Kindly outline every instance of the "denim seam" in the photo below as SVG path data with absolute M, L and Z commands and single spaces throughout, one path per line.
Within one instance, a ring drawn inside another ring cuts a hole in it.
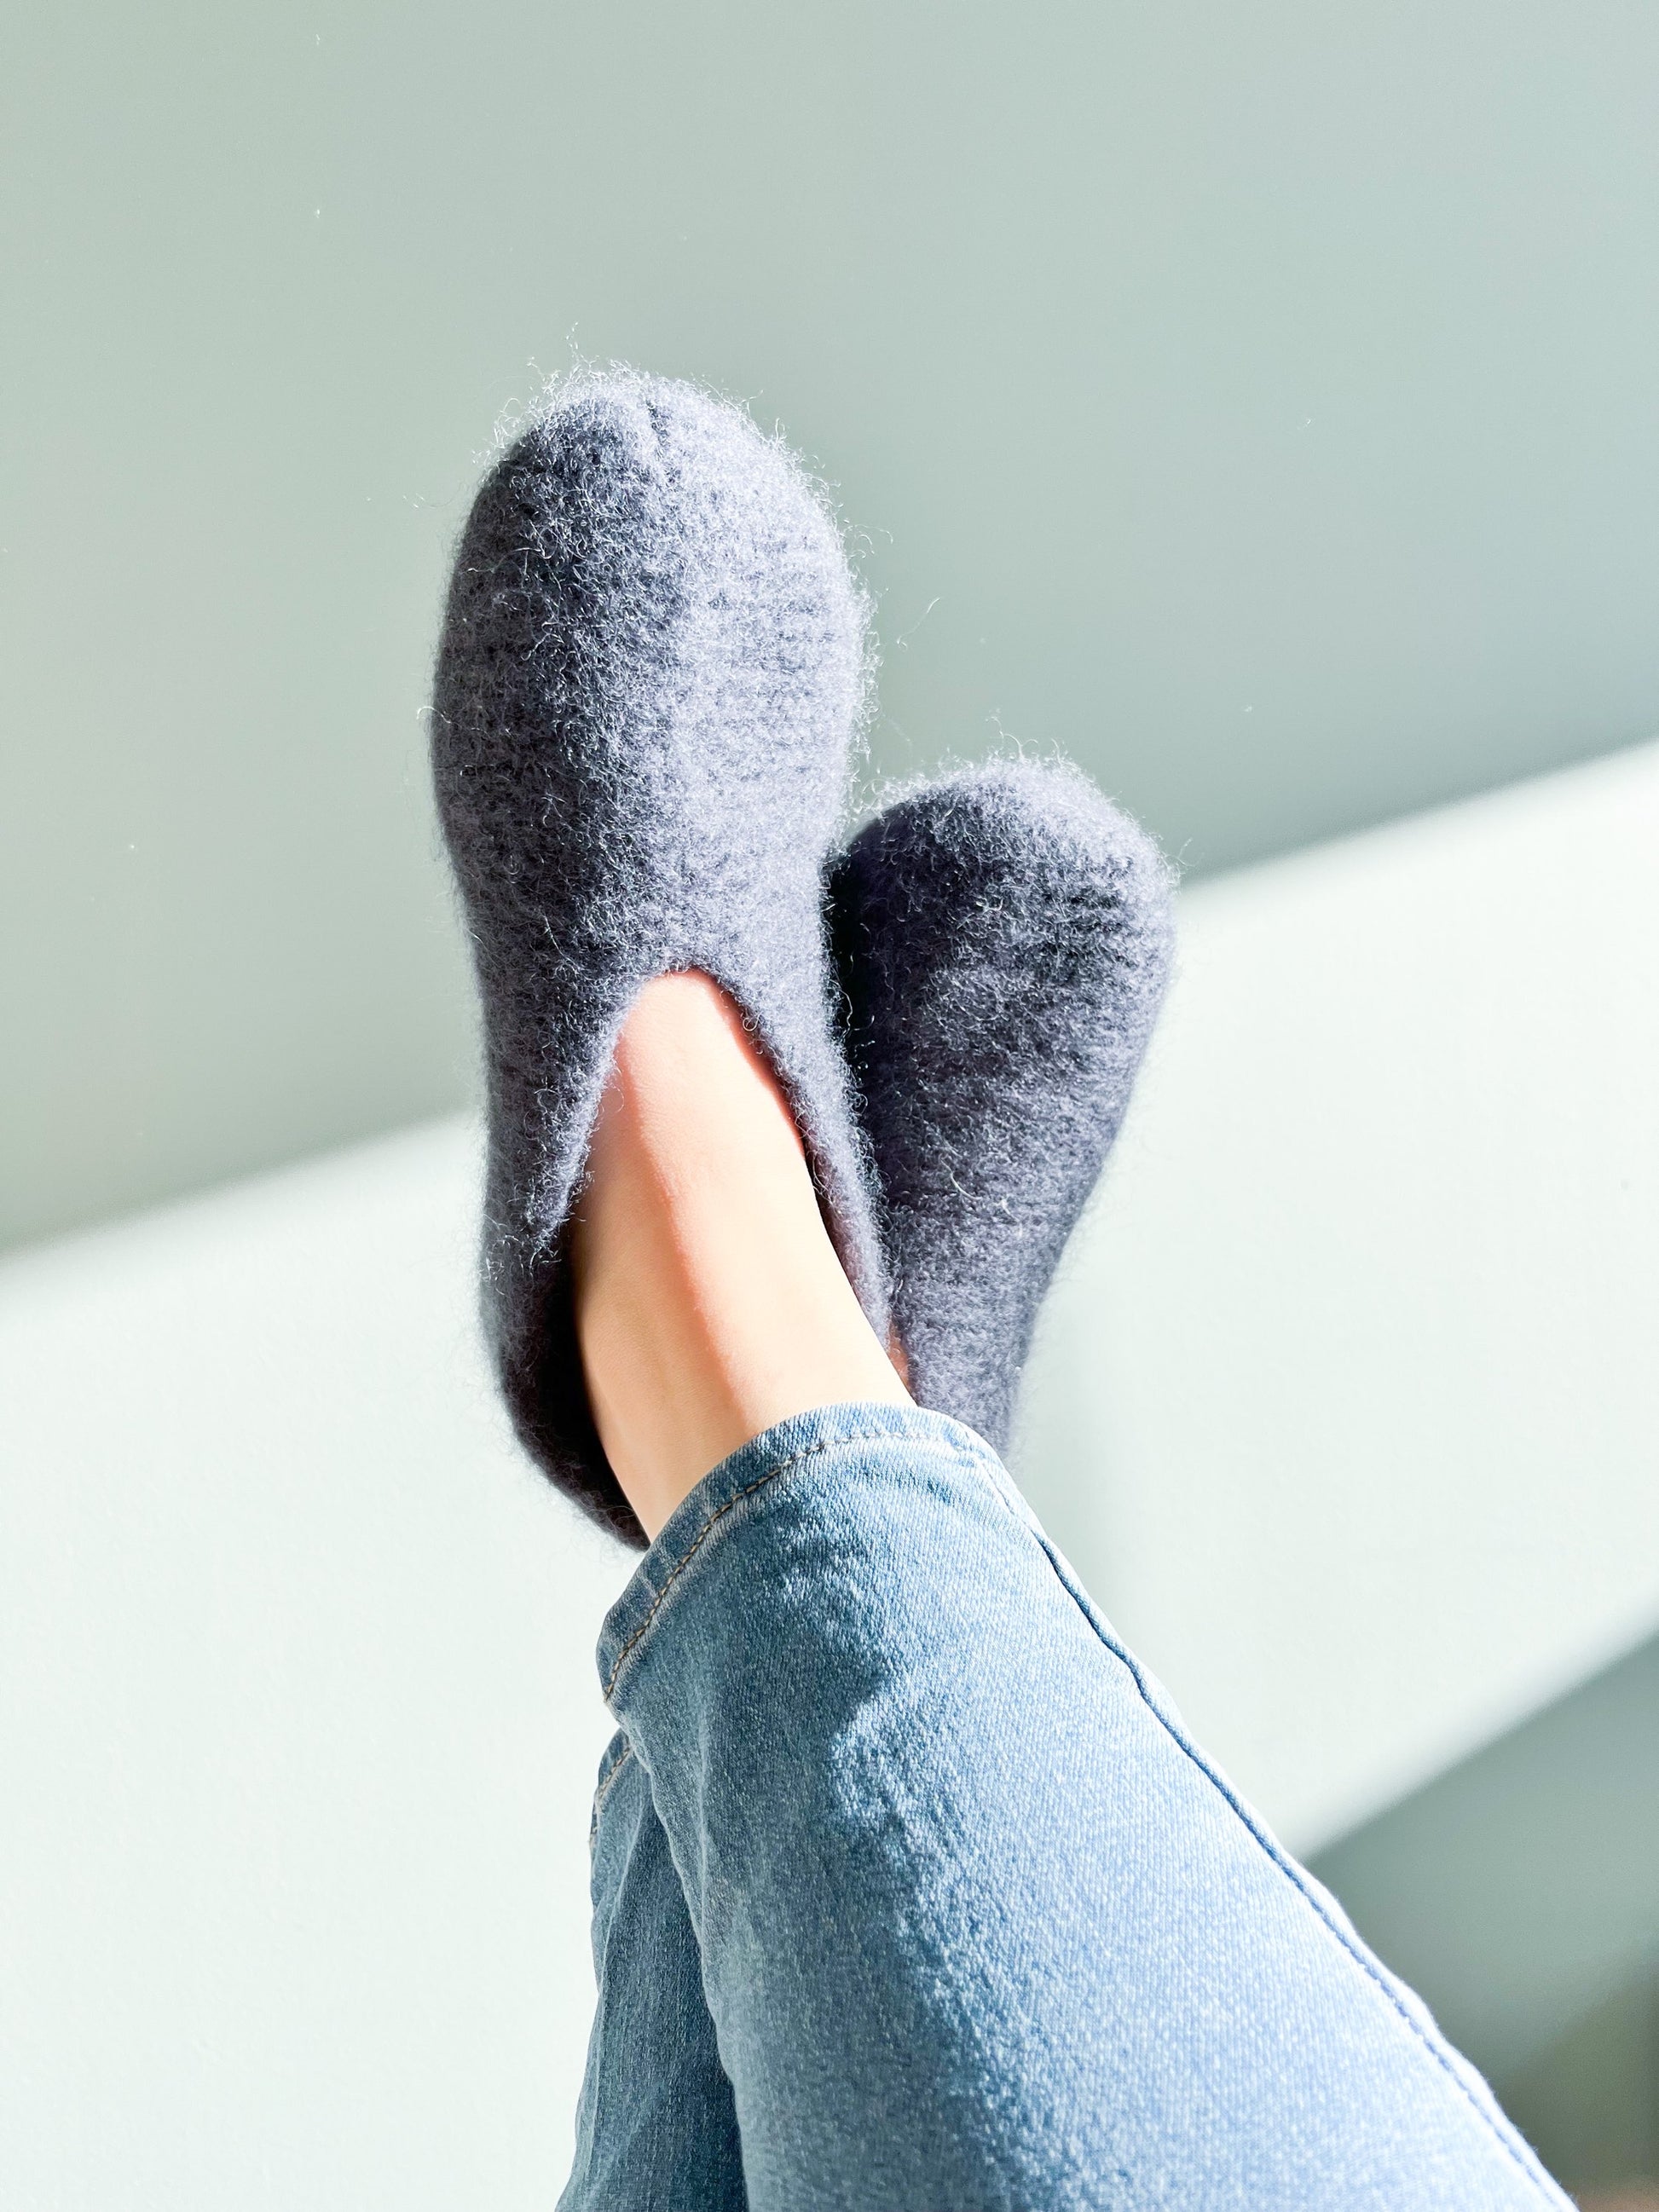
M 1303 1899 L 1328 1932 L 1373 1984 L 1424 2049 L 1445 2074 L 1496 2142 L 1545 2203 L 1551 2202 L 1538 2177 L 1473 2093 L 1447 2055 L 1401 2000 L 1357 1939 L 1345 1933 L 1306 1885 L 1297 1865 L 1269 1836 L 1230 1784 L 1162 1710 L 1150 1691 L 1140 1663 L 1107 1632 L 1072 1587 L 1044 1534 L 1028 1527 L 1061 1585 L 1098 1641 L 1126 1666 L 1142 1700 L 1161 1728 L 1228 1805 L 1261 1850 Z M 1017 1519 L 1006 1498 L 1003 1506 Z
M 618 1778 L 635 1757 L 635 1750 L 631 1741 L 624 1740 L 625 1747 L 623 1752 L 596 1791 L 590 1821 L 590 1851 L 597 1839 L 598 1829 L 602 1811 Z
M 609 1702 L 627 1659 L 649 1630 L 669 1593 L 714 1527 L 741 1502 L 778 1477 L 811 1457 L 852 1440 L 839 1436 L 823 1439 L 771 1467 L 724 1502 L 708 1515 L 666 1577 L 642 1620 L 622 1645 L 602 1693 Z

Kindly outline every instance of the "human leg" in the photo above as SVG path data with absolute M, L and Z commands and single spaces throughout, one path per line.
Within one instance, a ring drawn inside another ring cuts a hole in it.
M 715 1471 L 670 1521 L 607 1626 L 602 1656 L 611 1707 L 643 1759 L 686 1894 L 722 2063 L 733 2086 L 749 2203 L 755 2207 L 1186 2206 L 1451 2211 L 1559 2203 L 1474 2075 L 1188 1742 L 1158 1692 L 1086 1607 L 981 1440 L 941 1417 L 902 1408 L 836 1407 L 781 1425 Z
M 958 1415 L 993 1440 L 1005 1434 L 1036 1304 L 1122 1115 L 1167 974 L 1170 933 L 1168 873 L 1151 842 L 1075 772 L 1059 765 L 1000 759 L 906 793 L 863 830 L 833 869 L 827 897 L 861 1123 L 871 1149 L 882 1239 L 911 1385 L 921 1403 Z M 594 1856 L 598 2003 L 568 2212 L 714 2202 L 709 2146 L 731 2148 L 723 2186 L 742 2197 L 732 2094 L 701 1993 L 702 1961 L 671 1855 L 634 1765 L 616 1783 L 613 1748 L 597 1794 Z M 672 2085 L 672 2113 L 635 2085 L 653 2078 Z M 700 1425 L 682 1401 L 671 1452 Z M 691 1453 L 711 1466 L 720 1455 L 708 1431 Z M 648 1954 L 657 1978 L 629 1970 Z M 611 2071 L 627 2086 L 608 2094 Z
M 554 411 L 491 477 L 458 561 L 434 723 L 440 799 L 467 900 L 486 1006 L 492 1119 L 488 1283 L 502 1376 L 522 1436 L 544 1466 L 621 1531 L 639 1530 L 594 1435 L 584 1370 L 622 1457 L 650 1470 L 671 1423 L 625 1382 L 722 1404 L 750 1440 L 684 1497 L 684 1467 L 659 1469 L 666 1522 L 613 1627 L 613 1693 L 672 1845 L 744 2127 L 749 2181 L 780 2203 L 1038 2201 L 1359 2202 L 1331 2179 L 1410 2124 L 1434 2149 L 1437 2116 L 1394 2109 L 1404 2064 L 1356 2108 L 1306 2088 L 1342 2038 L 1343 2021 L 1322 2016 L 1287 2089 L 1241 2031 L 1215 2040 L 1217 2017 L 1269 2027 L 1270 2062 L 1285 2052 L 1281 1972 L 1319 1984 L 1291 1943 L 1269 1944 L 1265 1997 L 1208 1934 L 1240 1918 L 1181 1856 L 1203 1809 L 1146 1839 L 1164 1772 L 1091 1671 L 1039 1601 L 1024 1632 L 1030 1565 L 983 1510 L 1000 1472 L 979 1441 L 892 1398 L 775 1416 L 767 1401 L 858 1390 L 870 1347 L 842 1342 L 831 1269 L 774 1239 L 741 1261 L 743 1280 L 774 1290 L 816 1362 L 810 1380 L 736 1345 L 711 1388 L 631 1358 L 620 1304 L 601 1296 L 575 1360 L 568 1224 L 604 1067 L 639 991 L 669 969 L 703 969 L 734 991 L 804 1133 L 840 1257 L 878 1328 L 884 1301 L 825 1035 L 813 877 L 856 700 L 857 613 L 823 519 L 775 454 L 696 396 L 623 379 Z M 1006 1741 L 1009 1690 L 1025 1733 L 1097 1741 L 1118 1778 L 1101 1804 L 1069 1773 L 1061 1848 L 1023 1742 Z M 1195 1987 L 1159 1987 L 1158 1943 L 1188 1906 L 1218 1961 Z M 890 1850 L 859 1856 L 866 1832 L 836 1818 L 848 1751 L 867 1756 Z M 1091 1966 L 1120 1906 L 1151 1891 L 1156 1905 L 1104 1991 Z M 871 2054 L 847 2022 L 861 1985 L 921 2031 Z M 1010 1931 L 1025 1930 L 1014 1996 L 1038 1998 L 1040 2035 L 997 2006 Z M 768 2052 L 826 2059 L 793 2106 L 769 2095 Z M 1054 2100 L 1107 2051 L 1116 2023 L 1126 2063 L 1073 2111 Z M 641 1302 L 662 1315 L 720 1276 L 693 1257 Z M 1188 2125 L 1242 2075 L 1242 2128 Z M 1431 2202 L 1417 2179 L 1400 2167 L 1373 2184 L 1371 2202 Z M 1474 2149 L 1453 2145 L 1461 2203 L 1481 2202 Z M 695 1361 L 720 1334 L 705 1314 L 673 1338 Z M 822 1988 L 793 1988 L 787 1960 L 823 1957 Z M 1147 2129 L 1139 2090 L 1173 2084 L 1168 2114 Z M 783 1209 L 790 1238 L 823 1233 L 802 1204 Z M 939 1958 L 917 1970 L 908 1937 L 933 1930 Z M 804 1721 L 792 1742 L 772 1707 L 793 1698 Z M 1221 2145 L 1231 2197 L 1200 2160 Z M 732 1154 L 732 1218 L 750 1156 Z M 982 2063 L 953 2063 L 962 2024 Z M 1304 1903 L 1313 1895 L 1255 1838 Z M 1038 1681 L 1027 1662 L 1061 1639 Z M 930 1645 L 927 1607 L 951 1631 Z
M 884 2208 L 998 2205 L 1504 2208 L 1559 2201 L 1473 2075 L 1188 1742 L 1153 1687 L 1085 1605 L 983 1441 L 945 1419 L 892 1402 L 815 1407 L 759 1434 L 680 1499 L 607 1626 L 602 1654 L 608 1698 L 646 1771 L 685 1896 L 723 2065 L 732 2086 L 750 2204 Z M 750 1133 L 731 1114 L 703 1133 L 740 1180 Z M 744 1262 L 763 1285 L 780 1262 L 763 1238 Z

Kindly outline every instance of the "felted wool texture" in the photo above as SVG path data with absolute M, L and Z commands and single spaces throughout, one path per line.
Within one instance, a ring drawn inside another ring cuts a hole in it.
M 822 886 L 867 684 L 867 611 L 827 507 L 791 455 L 735 407 L 687 385 L 617 370 L 559 386 L 483 481 L 457 550 L 436 672 L 431 748 L 437 801 L 470 931 L 483 1016 L 489 1135 L 483 1259 L 485 1316 L 502 1388 L 520 1436 L 538 1464 L 595 1518 L 637 1546 L 645 1539 L 606 1462 L 592 1420 L 574 1328 L 567 1233 L 603 1085 L 626 1012 L 645 983 L 669 971 L 702 969 L 730 994 L 782 1084 L 799 1127 L 838 1254 L 873 1326 L 885 1333 L 885 1293 L 860 1145 L 833 1023 Z
M 1073 768 L 1000 759 L 902 795 L 859 834 L 831 872 L 831 929 L 846 1008 L 846 1044 L 878 1182 L 878 1219 L 890 1276 L 893 1317 L 917 1403 L 964 1421 L 1000 1451 L 1006 1447 L 1038 1306 L 1117 1132 L 1167 983 L 1173 949 L 1172 876 L 1152 840 Z

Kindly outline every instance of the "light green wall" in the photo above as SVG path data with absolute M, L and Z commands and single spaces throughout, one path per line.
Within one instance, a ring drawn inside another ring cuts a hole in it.
M 5 68 L 4 796 L 0 797 L 0 1236 L 30 1236 L 438 1109 L 465 1090 L 471 1057 L 465 980 L 425 801 L 420 721 L 444 558 L 496 412 L 580 349 L 715 380 L 782 421 L 840 487 L 879 596 L 886 666 L 878 759 L 900 768 L 1009 736 L 1079 753 L 1194 866 L 1212 868 L 1650 732 L 1659 722 L 1659 14 L 1637 4 L 1072 5 L 859 0 L 583 5 L 119 7 L 97 1 L 21 16 Z
M 1580 2021 L 1528 2069 L 1498 2084 L 1504 2109 L 1557 2175 L 1575 2190 L 1623 2190 L 1634 2181 L 1659 2182 L 1659 1967 L 1650 1967 Z M 1624 2198 L 1624 2212 L 1639 2212 L 1644 2199 L 1632 2194 Z M 1650 2209 L 1659 2199 L 1650 2187 L 1645 2199 Z M 1611 2207 L 1602 2197 L 1601 2212 L 1617 2212 L 1617 2199 Z

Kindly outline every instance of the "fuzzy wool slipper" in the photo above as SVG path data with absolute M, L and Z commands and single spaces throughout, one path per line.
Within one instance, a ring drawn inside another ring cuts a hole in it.
M 846 1044 L 877 1174 L 878 1218 L 890 1279 L 894 1328 L 908 1358 L 909 1389 L 919 1404 L 960 1419 L 1003 1450 L 1039 1304 L 1115 1136 L 1166 986 L 1172 951 L 1172 876 L 1153 842 L 1074 769 L 999 760 L 902 795 L 860 832 L 833 870 L 829 896 L 833 944 L 848 1010 Z
M 592 1421 L 574 1334 L 566 1232 L 618 1030 L 639 989 L 661 973 L 699 969 L 732 995 L 781 1082 L 800 1129 L 838 1255 L 874 1327 L 885 1334 L 885 1300 L 863 1158 L 833 1023 L 822 908 L 823 879 L 866 688 L 866 611 L 830 516 L 793 459 L 737 409 L 686 385 L 617 371 L 566 383 L 497 464 L 477 495 L 457 555 L 436 673 L 432 751 L 438 807 L 465 906 L 483 1012 L 489 1124 L 483 1259 L 486 1314 L 503 1389 L 520 1437 L 543 1468 L 600 1522 L 636 1545 L 645 1540 L 607 1465 Z

